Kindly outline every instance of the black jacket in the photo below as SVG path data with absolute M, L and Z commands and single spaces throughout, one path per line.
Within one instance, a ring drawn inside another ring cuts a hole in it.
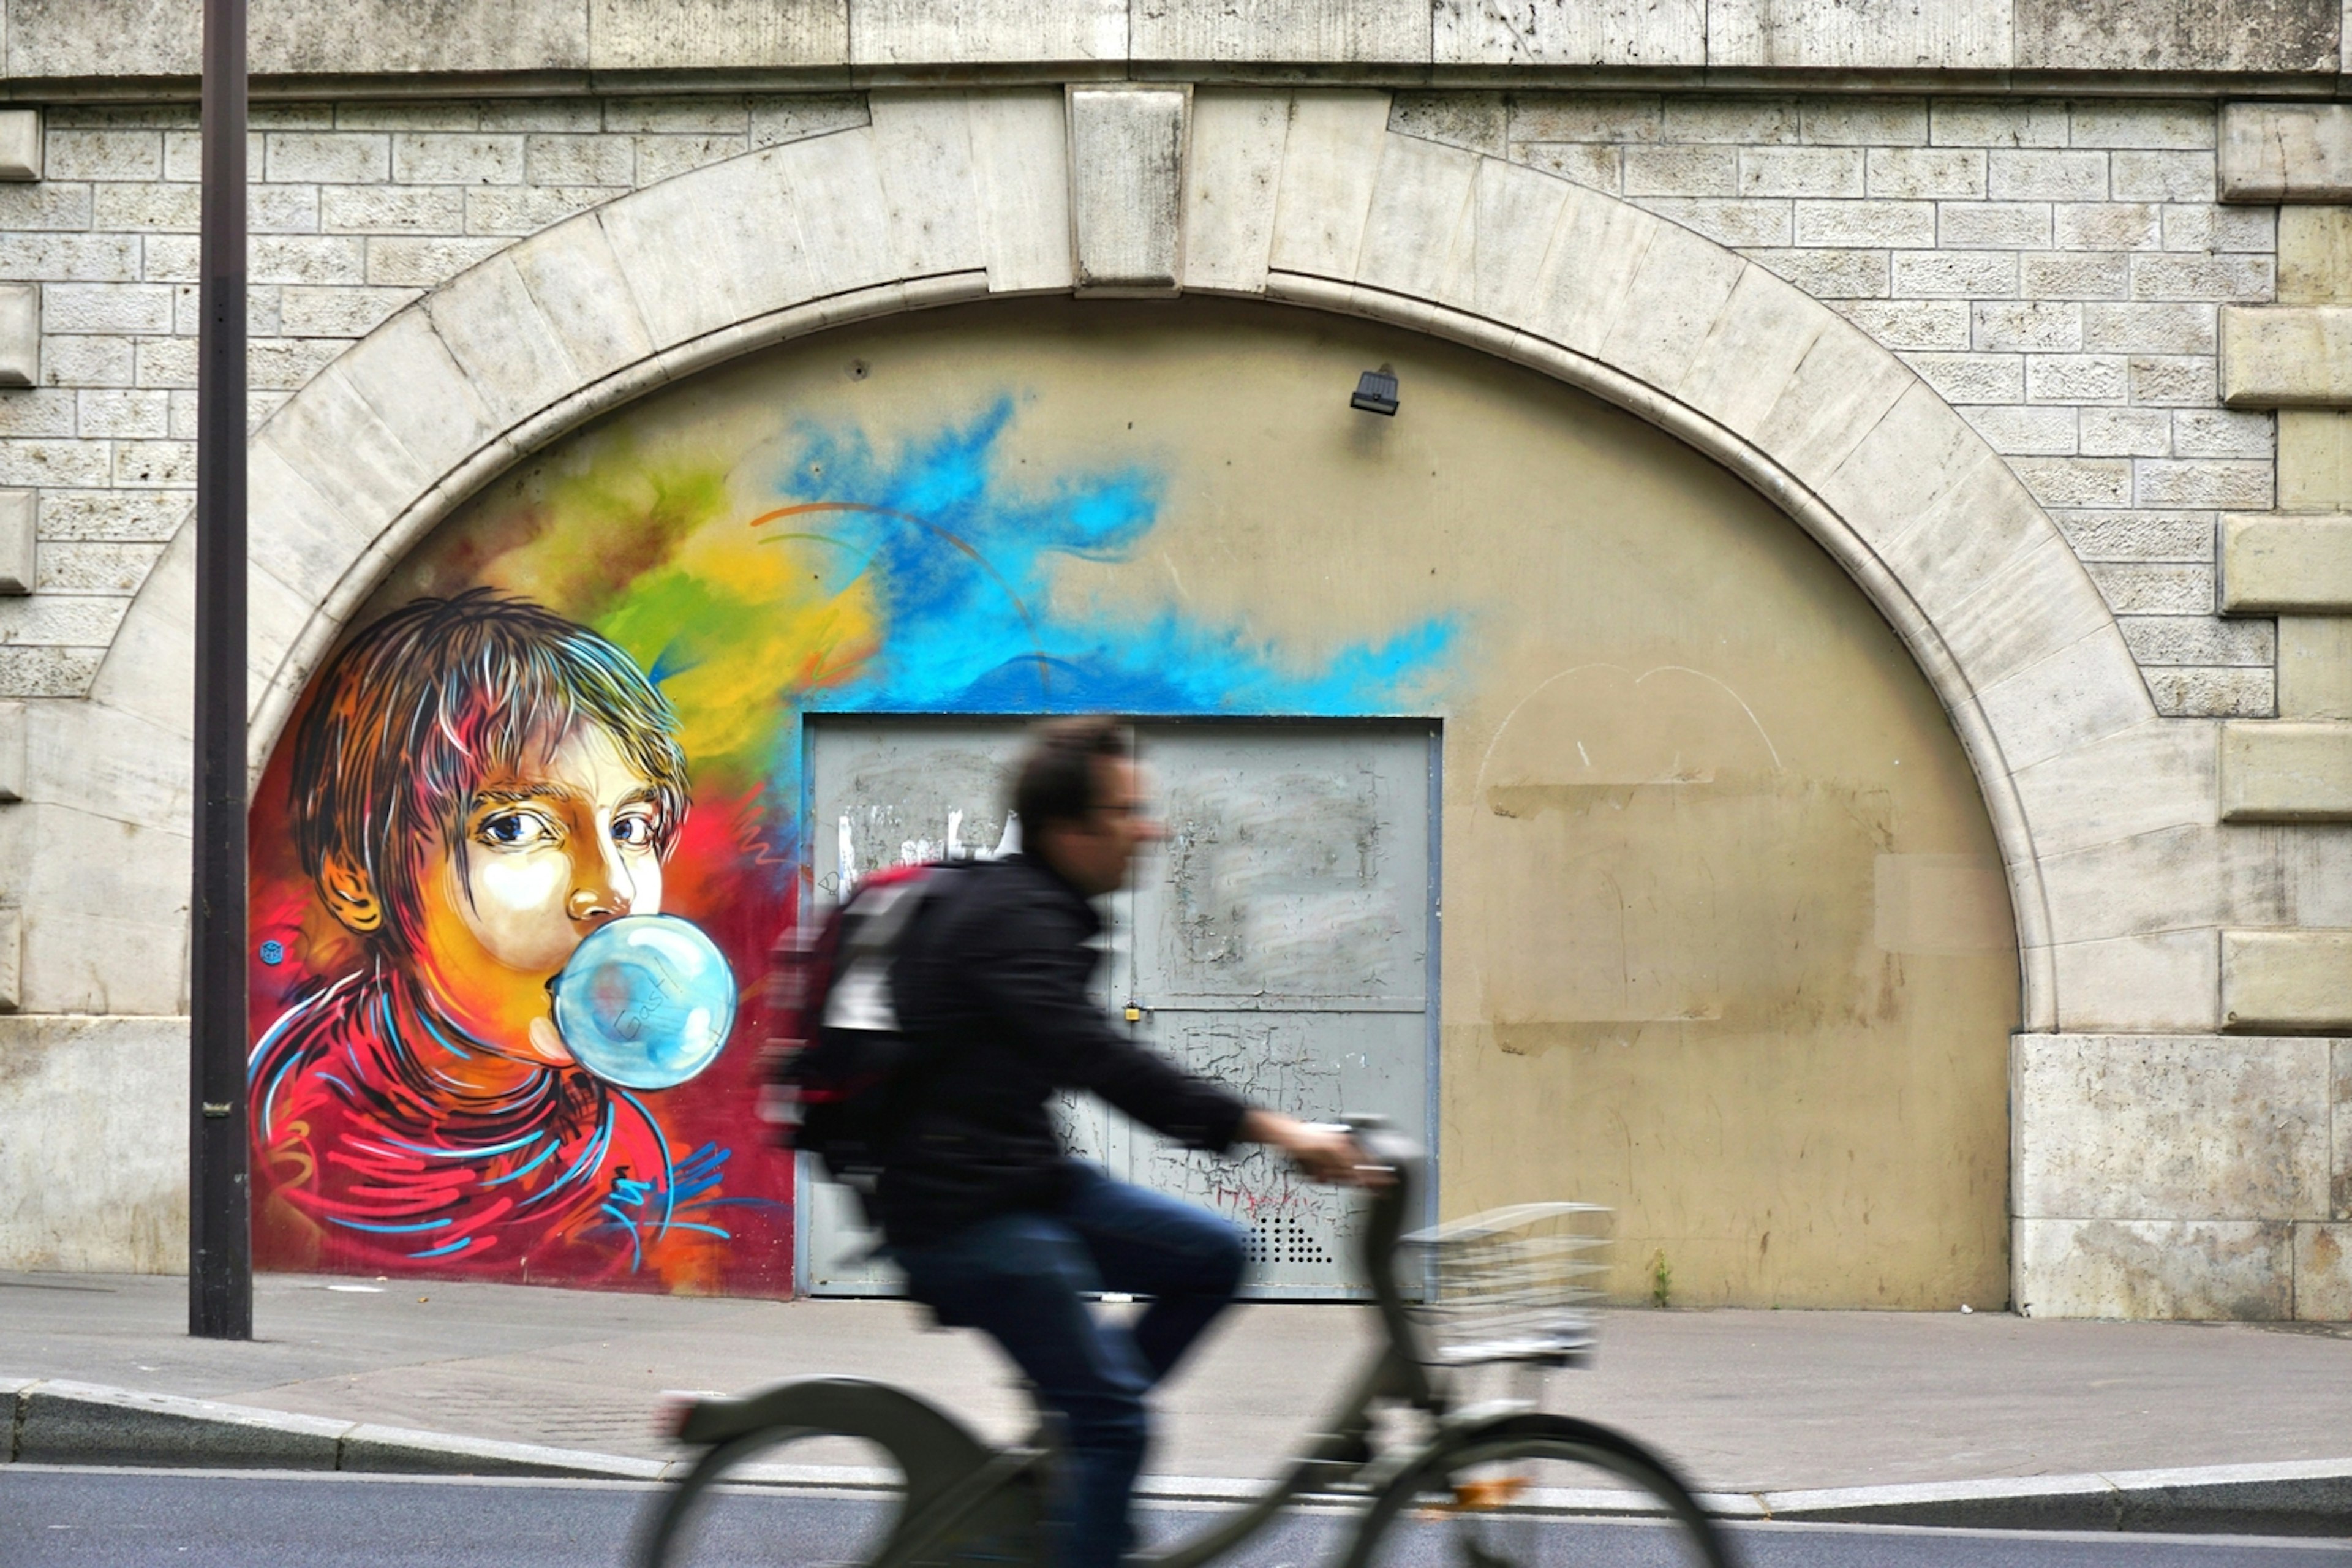
M 893 993 L 901 1031 L 917 1044 L 883 1158 L 874 1215 L 891 1246 L 923 1246 L 986 1216 L 1056 1202 L 1066 1165 L 1048 1103 L 1057 1089 L 1088 1090 L 1140 1121 L 1195 1149 L 1229 1147 L 1248 1108 L 1224 1089 L 1183 1072 L 1118 1032 L 1087 992 L 1100 952 L 1089 943 L 1101 923 L 1088 900 L 1041 861 L 1018 855 L 954 871 L 906 936 L 893 969 Z

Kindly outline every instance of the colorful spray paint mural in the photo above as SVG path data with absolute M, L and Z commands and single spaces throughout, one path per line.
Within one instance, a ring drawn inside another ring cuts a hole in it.
M 266 1268 L 767 1293 L 791 1287 L 792 1172 L 756 1117 L 757 983 L 768 947 L 793 915 L 803 861 L 800 719 L 808 712 L 1357 714 L 1423 710 L 1451 660 L 1455 623 L 1427 616 L 1305 663 L 1170 602 L 1155 615 L 1107 615 L 1056 598 L 1061 567 L 1129 559 L 1148 541 L 1180 468 L 1128 466 L 1042 472 L 1006 451 L 1035 395 L 1016 388 L 891 429 L 830 418 L 824 407 L 732 408 L 707 441 L 643 443 L 629 414 L 572 439 L 446 523 L 386 584 L 310 686 L 254 806 L 253 1115 L 257 1259 Z

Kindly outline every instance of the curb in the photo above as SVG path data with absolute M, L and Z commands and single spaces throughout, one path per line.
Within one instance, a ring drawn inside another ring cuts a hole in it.
M 656 1481 L 671 1467 L 664 1462 L 356 1423 L 62 1380 L 0 1379 L 0 1407 L 9 1414 L 0 1460 L 43 1464 L 577 1478 Z
M 76 1382 L 0 1377 L 0 1461 L 63 1465 L 330 1471 L 383 1474 L 529 1477 L 658 1481 L 682 1471 L 687 1462 L 644 1459 L 343 1421 Z M 2352 1458 L 1776 1492 L 1700 1494 L 1708 1513 L 1731 1522 L 1878 1524 L 1974 1529 L 2251 1534 L 2352 1537 Z M 887 1485 L 890 1473 L 867 1468 L 773 1463 L 747 1467 L 744 1480 L 772 1485 L 858 1490 Z M 1263 1483 L 1249 1479 L 1156 1476 L 1140 1479 L 1138 1496 L 1155 1501 L 1234 1502 L 1255 1496 Z M 1630 1515 L 1650 1512 L 1618 1491 L 1534 1490 L 1512 1506 L 1530 1512 Z

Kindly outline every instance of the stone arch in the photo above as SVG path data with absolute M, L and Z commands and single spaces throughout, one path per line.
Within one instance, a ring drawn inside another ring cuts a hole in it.
M 1622 201 L 1524 166 L 1391 132 L 1385 92 L 1233 90 L 1195 94 L 1181 218 L 1181 287 L 1360 315 L 1445 337 L 1536 368 L 1640 415 L 1738 473 L 1828 548 L 1894 626 L 1942 699 L 1976 769 L 2009 873 L 2021 943 L 2024 1028 L 2046 1031 L 2115 1008 L 2105 998 L 2072 1005 L 2066 912 L 2083 895 L 2053 897 L 2049 858 L 2198 809 L 2176 766 L 2133 768 L 2134 750 L 2169 745 L 2110 611 L 2056 528 L 1990 447 L 1901 362 L 1830 309 L 1734 252 Z M 862 319 L 973 299 L 1074 290 L 1069 141 L 1061 91 L 873 94 L 871 123 L 698 168 L 555 226 L 481 263 L 392 319 L 320 374 L 257 433 L 251 447 L 252 756 L 259 768 L 311 669 L 390 564 L 476 488 L 560 434 L 657 385 L 768 344 Z M 178 726 L 194 542 L 184 529 L 131 609 L 91 698 Z M 2084 996 L 2127 983 L 2092 963 L 2081 982 Z

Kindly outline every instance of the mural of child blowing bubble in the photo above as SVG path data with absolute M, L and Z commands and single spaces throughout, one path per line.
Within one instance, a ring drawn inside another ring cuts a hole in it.
M 640 1092 L 672 1088 L 706 1068 L 726 1041 L 736 997 L 726 960 L 695 926 L 661 911 L 664 870 L 690 803 L 673 709 L 625 653 L 593 631 L 530 602 L 478 590 L 409 603 L 363 629 L 318 679 L 294 739 L 285 821 L 317 899 L 360 946 L 358 965 L 297 997 L 257 1043 L 249 1064 L 258 1237 L 267 1262 L 333 1270 L 455 1272 L 571 1279 L 690 1275 L 728 1233 L 712 1220 L 727 1152 L 713 1145 L 682 1153 Z

